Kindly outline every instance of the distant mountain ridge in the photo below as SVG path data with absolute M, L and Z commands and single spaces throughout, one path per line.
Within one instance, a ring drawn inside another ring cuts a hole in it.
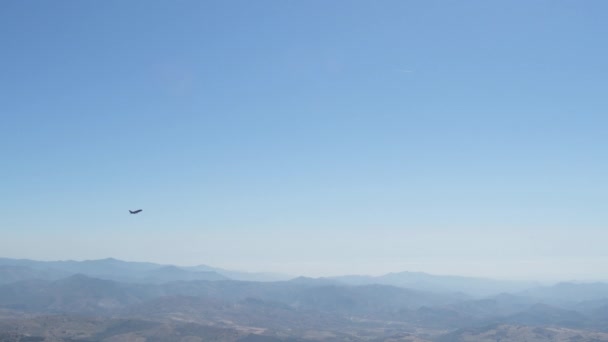
M 179 281 L 162 284 L 141 284 L 125 283 L 89 277 L 81 274 L 53 281 L 37 280 L 27 280 L 0 286 L 0 308 L 47 312 L 94 313 L 117 313 L 124 308 L 157 298 L 187 296 L 217 301 L 219 303 L 239 303 L 243 304 L 280 303 L 285 307 L 301 310 L 314 310 L 324 312 L 391 312 L 395 310 L 415 309 L 424 305 L 446 305 L 460 300 L 459 296 L 440 295 L 383 285 L 347 286 L 322 285 L 312 286 L 295 282 L 246 282 L 230 280 L 214 281 Z
M 131 283 L 150 283 L 159 284 L 168 282 L 201 280 L 218 281 L 226 280 L 271 282 L 289 280 L 293 282 L 314 286 L 321 285 L 348 285 L 352 286 L 371 285 L 386 285 L 427 292 L 444 293 L 460 293 L 480 297 L 486 297 L 504 293 L 520 294 L 525 297 L 541 298 L 549 303 L 554 303 L 560 299 L 569 298 L 576 302 L 592 299 L 608 298 L 608 283 L 588 283 L 584 284 L 560 283 L 553 286 L 542 286 L 533 282 L 521 282 L 459 276 L 435 275 L 419 272 L 406 272 L 389 273 L 381 276 L 351 275 L 315 278 L 305 277 L 293 277 L 286 275 L 260 272 L 254 273 L 227 270 L 206 265 L 190 266 L 178 266 L 145 262 L 124 261 L 112 258 L 78 261 L 71 260 L 63 261 L 39 261 L 23 259 L 0 258 L 0 285 L 17 281 L 32 279 L 55 280 L 77 274 L 81 274 L 95 278 Z
M 493 295 L 504 292 L 516 292 L 539 286 L 537 283 L 508 281 L 480 278 L 473 277 L 453 276 L 435 275 L 419 272 L 400 272 L 398 273 L 390 273 L 380 276 L 350 275 L 346 276 L 330 277 L 328 279 L 351 285 L 359 285 L 378 284 L 396 286 L 406 288 L 437 292 L 460 292 L 474 295 L 483 296 Z
M 57 280 L 25 280 L 0 286 L 0 310 L 19 312 L 23 315 L 83 315 L 104 318 L 128 318 L 151 322 L 186 322 L 239 330 L 249 327 L 257 332 L 269 330 L 296 337 L 311 329 L 334 331 L 334 341 L 346 340 L 340 334 L 356 330 L 363 332 L 377 331 L 389 321 L 392 328 L 381 334 L 400 334 L 415 327 L 443 334 L 446 330 L 478 328 L 503 324 L 518 326 L 557 326 L 584 331 L 597 330 L 608 325 L 608 318 L 605 299 L 595 303 L 583 302 L 584 311 L 576 310 L 577 306 L 567 307 L 545 304 L 538 298 L 507 294 L 502 294 L 482 299 L 472 299 L 460 294 L 436 293 L 408 289 L 387 285 L 347 285 L 324 279 L 298 278 L 290 281 L 272 282 L 251 282 L 228 280 L 204 280 L 176 281 L 159 284 L 124 283 L 77 274 Z M 170 267 L 160 271 L 172 273 L 177 271 Z M 585 285 L 572 284 L 585 290 Z
M 288 280 L 290 276 L 268 273 L 251 273 L 227 270 L 204 265 L 185 267 L 144 262 L 136 262 L 124 261 L 112 258 L 93 260 L 75 261 L 71 260 L 65 261 L 38 261 L 26 259 L 20 259 L 0 258 L 0 284 L 27 279 L 40 279 L 53 280 L 76 274 L 82 274 L 92 277 L 124 282 L 147 283 L 160 283 L 174 281 L 203 280 L 228 280 L 226 279 L 249 281 L 267 281 Z
M 379 277 L 356 276 L 329 278 L 299 277 L 284 281 L 242 281 L 230 279 L 207 266 L 189 268 L 149 263 L 131 263 L 113 259 L 107 259 L 82 262 L 38 262 L 26 260 L 1 259 L 8 264 L 0 265 L 0 328 L 0 340 L 42 341 L 47 334 L 58 336 L 55 340 L 67 342 L 101 340 L 114 341 L 153 340 L 154 336 L 163 336 L 162 340 L 179 342 L 204 341 L 201 337 L 218 332 L 218 341 L 228 341 L 227 336 L 233 336 L 235 341 L 286 341 L 296 337 L 300 341 L 416 342 L 461 341 L 521 341 L 553 341 L 566 335 L 569 341 L 601 341 L 608 323 L 608 284 L 600 283 L 580 284 L 566 283 L 483 297 L 466 295 L 453 289 L 480 281 L 483 286 L 489 280 L 463 277 L 449 277 L 442 287 L 431 288 L 432 283 L 447 279 L 442 276 L 406 272 Z M 410 288 L 426 284 L 432 291 Z M 125 278 L 131 281 L 114 280 L 106 277 Z M 402 285 L 376 284 L 383 281 Z M 71 272 L 87 271 L 89 275 Z M 107 278 L 94 277 L 93 272 Z
M 353 285 L 388 285 L 417 290 L 436 292 L 460 292 L 481 297 L 506 292 L 514 292 L 526 290 L 537 286 L 537 284 L 526 282 L 513 282 L 470 277 L 434 275 L 418 272 L 407 272 L 391 273 L 381 276 L 349 275 L 343 276 L 318 278 L 300 277 L 294 278 L 290 276 L 272 273 L 253 273 L 227 270 L 206 265 L 190 266 L 179 266 L 142 262 L 123 261 L 113 258 L 94 260 L 75 261 L 71 260 L 63 261 L 40 261 L 21 259 L 0 258 L 0 284 L 15 281 L 29 279 L 40 279 L 53 280 L 75 274 L 82 274 L 92 277 L 123 282 L 144 283 L 161 283 L 175 281 L 207 280 L 272 281 L 282 281 L 291 279 L 298 282 Z
M 6 284 L 29 279 L 58 279 L 62 277 L 67 275 L 67 273 L 57 272 L 59 271 L 45 270 L 35 269 L 27 267 L 14 265 L 0 265 L 0 285 Z
M 581 302 L 591 300 L 600 300 L 598 299 L 608 300 L 608 284 L 599 282 L 589 283 L 579 283 L 561 282 L 552 286 L 538 287 L 529 289 L 521 293 L 522 295 L 539 298 L 545 301 L 557 304 L 570 304 L 576 302 Z

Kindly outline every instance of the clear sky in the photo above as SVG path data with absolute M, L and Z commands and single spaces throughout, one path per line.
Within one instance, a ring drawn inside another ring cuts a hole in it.
M 411 271 L 513 278 L 562 279 L 597 279 L 608 275 L 608 22 L 608 1 L 429 1 L 286 1 L 29 1 L 0 1 L 0 256 L 49 260 L 115 258 L 190 265 L 204 263 L 233 269 L 314 275 Z M 129 215 L 128 208 L 145 210 L 140 215 Z

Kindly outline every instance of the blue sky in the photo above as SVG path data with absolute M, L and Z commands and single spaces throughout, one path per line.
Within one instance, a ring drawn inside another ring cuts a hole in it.
M 52 1 L 5 1 L 0 4 L 0 188 L 0 248 L 2 256 L 41 259 L 84 259 L 109 257 L 183 264 L 205 263 L 223 267 L 320 275 L 411 270 L 496 277 L 597 278 L 608 271 L 608 252 L 601 242 L 608 239 L 607 143 L 608 27 L 604 19 L 608 4 L 601 1 L 276 1 Z M 144 208 L 142 215 L 129 216 L 127 209 Z

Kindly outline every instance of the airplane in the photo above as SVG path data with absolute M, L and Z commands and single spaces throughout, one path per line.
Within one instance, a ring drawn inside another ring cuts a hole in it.
M 139 209 L 134 211 L 129 210 L 130 214 L 137 214 L 141 212 L 142 210 L 143 209 Z

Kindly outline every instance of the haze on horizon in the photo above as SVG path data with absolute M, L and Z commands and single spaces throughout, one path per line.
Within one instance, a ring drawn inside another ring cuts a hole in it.
M 516 279 L 559 280 L 603 280 L 608 272 L 608 209 L 607 107 L 608 59 L 606 1 L 536 1 L 487 2 L 383 1 L 265 1 L 169 1 L 39 2 L 5 1 L 0 4 L 0 235 L 0 257 L 46 260 L 112 258 L 186 265 L 204 264 L 239 270 L 279 272 L 297 275 L 377 274 L 406 271 Z M 145 209 L 140 215 L 130 215 L 128 209 Z

